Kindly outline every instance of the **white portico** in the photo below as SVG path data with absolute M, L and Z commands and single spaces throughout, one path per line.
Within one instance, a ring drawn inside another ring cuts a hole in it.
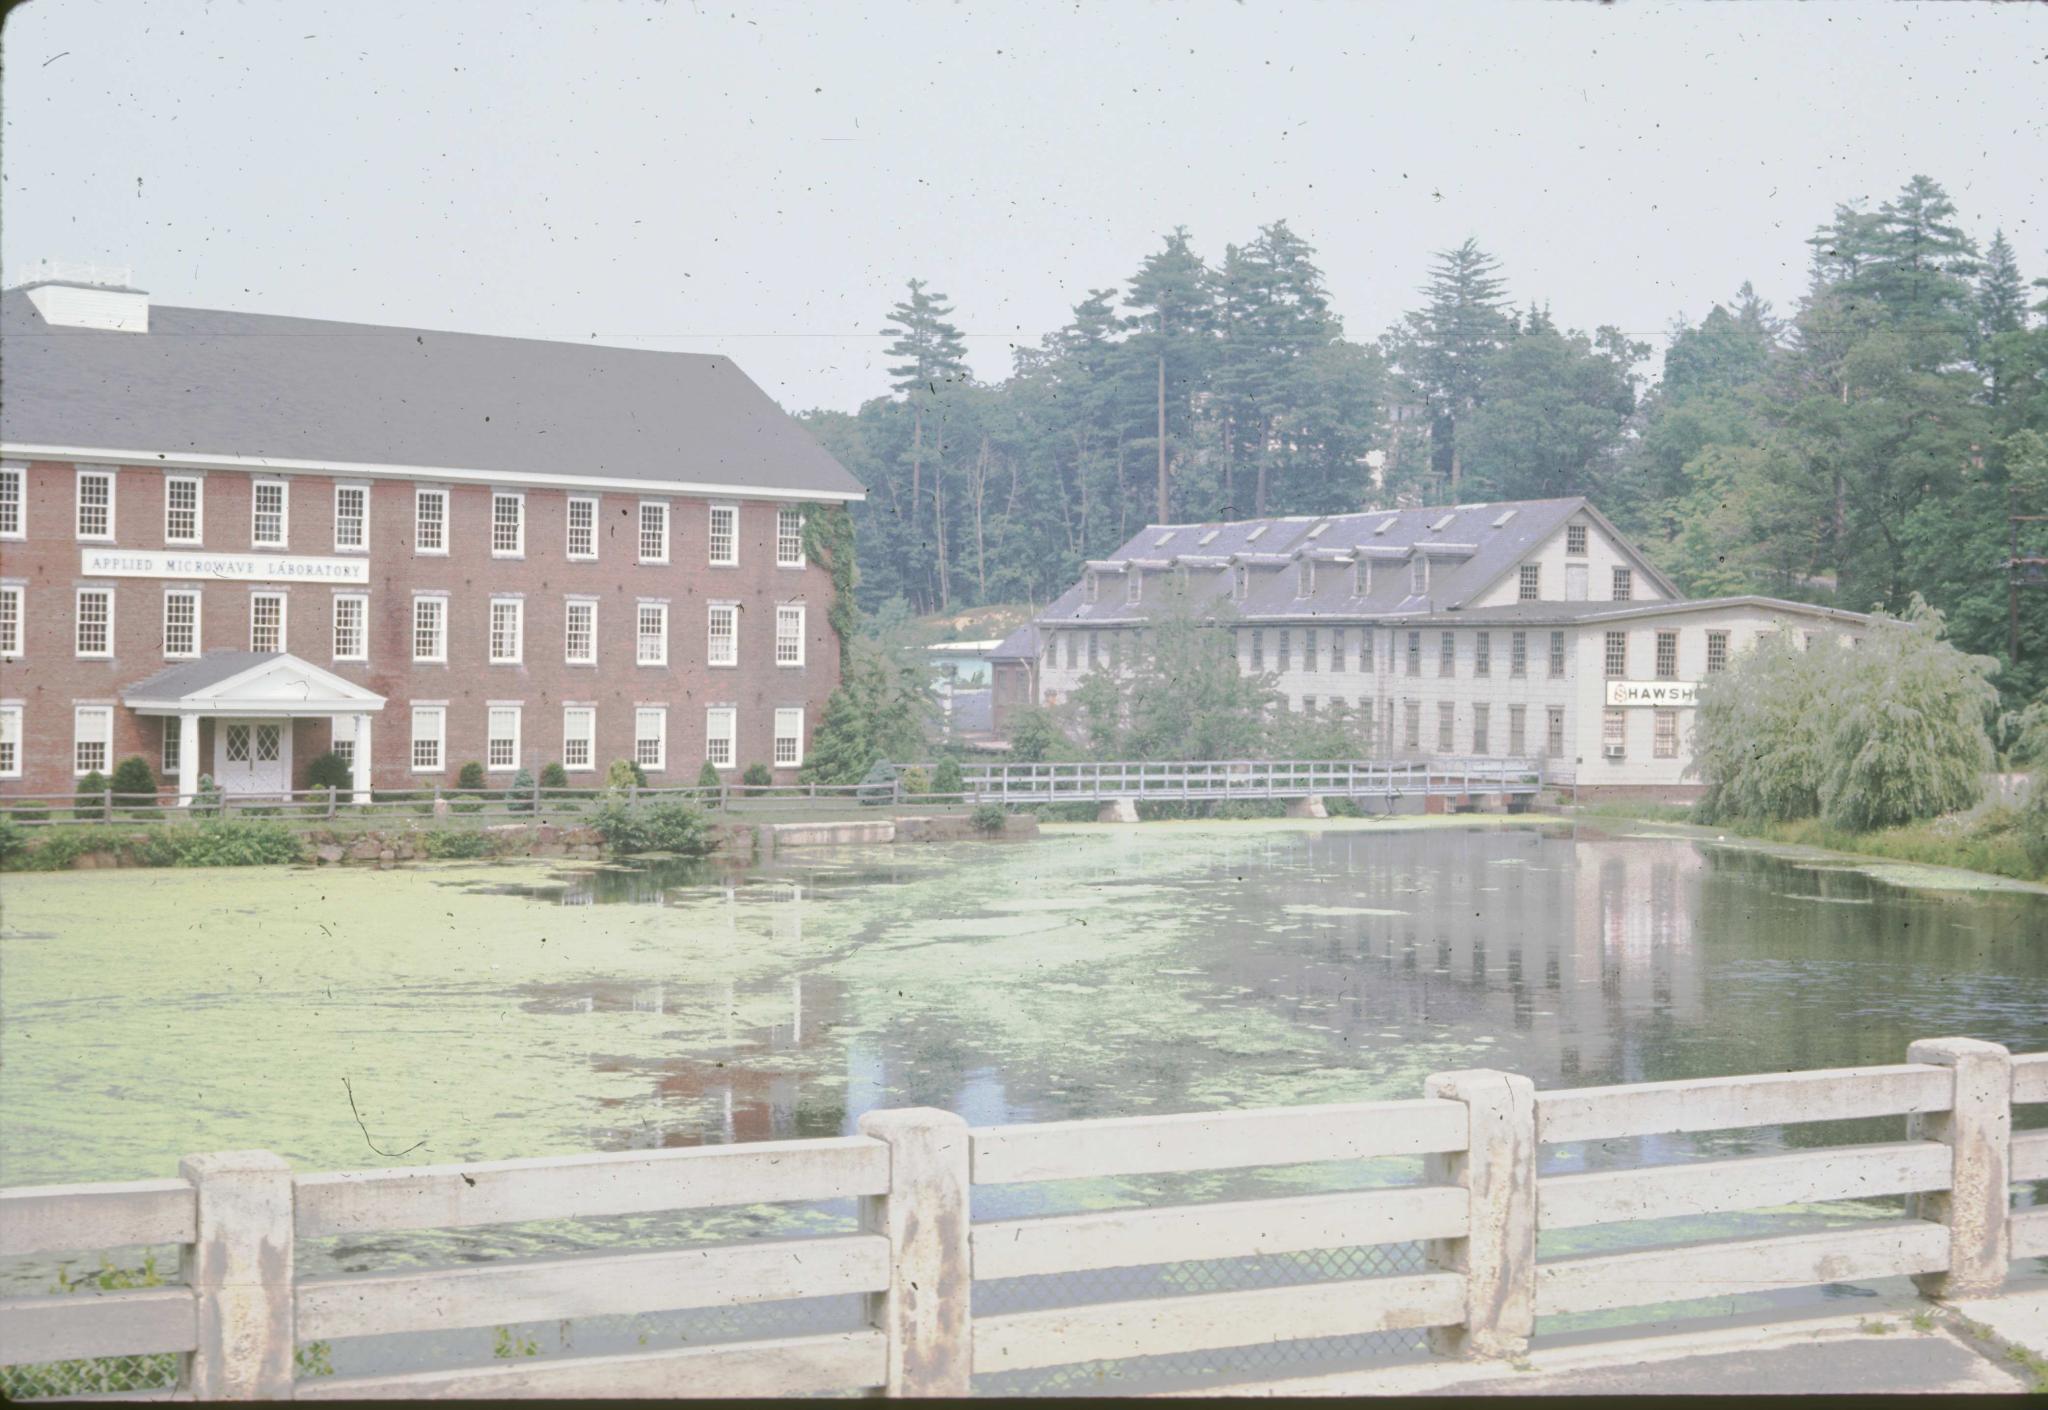
M 178 789 L 180 805 L 190 805 L 198 791 L 199 776 L 205 772 L 227 794 L 287 794 L 293 785 L 292 720 L 309 717 L 335 719 L 337 745 L 349 745 L 356 803 L 370 802 L 369 762 L 372 758 L 372 721 L 385 705 L 384 697 L 290 654 L 221 650 L 170 667 L 126 689 L 122 703 L 139 715 L 173 717 L 179 722 Z M 213 722 L 212 758 L 201 760 L 200 721 Z

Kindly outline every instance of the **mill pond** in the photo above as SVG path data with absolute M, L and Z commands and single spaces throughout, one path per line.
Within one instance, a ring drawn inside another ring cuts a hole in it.
M 445 865 L 394 870 L 133 871 L 8 876 L 0 948 L 0 1145 L 6 1185 L 169 1176 L 185 1152 L 263 1147 L 314 1170 L 848 1134 L 866 1109 L 937 1105 L 979 1124 L 1417 1096 L 1427 1073 L 1470 1066 L 1518 1070 L 1546 1087 L 1902 1061 L 1912 1038 L 1970 1034 L 2029 1052 L 2048 1049 L 2048 895 L 2019 887 L 1898 885 L 1854 868 L 1660 836 L 1598 835 L 1555 822 L 1480 826 L 1437 819 L 1405 830 L 1365 821 L 1053 827 L 1032 843 L 880 847 L 791 853 L 762 868 Z M 475 1230 L 301 1250 L 309 1271 L 497 1257 L 648 1239 L 846 1227 L 849 1210 L 733 1210 L 690 1220 Z M 1188 1197 L 1360 1179 L 1317 1166 L 1283 1173 L 1175 1178 Z M 1127 1203 L 1129 1181 L 1028 1195 L 1000 1213 Z M 1670 1158 L 1805 1142 L 1797 1130 L 1669 1139 Z M 1852 1200 L 1802 1213 L 1823 1223 L 1875 1216 L 1877 1207 Z M 1614 1153 L 1566 1148 L 1547 1153 L 1551 1169 L 1599 1163 Z

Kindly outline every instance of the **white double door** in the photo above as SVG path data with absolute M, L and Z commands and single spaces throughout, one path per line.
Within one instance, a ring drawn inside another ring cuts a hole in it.
M 227 794 L 281 794 L 290 790 L 292 775 L 290 720 L 280 719 L 220 719 L 215 722 L 214 781 Z

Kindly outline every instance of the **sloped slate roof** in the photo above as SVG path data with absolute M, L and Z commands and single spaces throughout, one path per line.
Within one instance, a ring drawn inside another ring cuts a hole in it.
M 208 651 L 195 659 L 174 664 L 125 688 L 122 693 L 125 700 L 176 700 L 209 688 L 262 664 L 281 659 L 286 653 L 221 649 Z
M 5 361 L 6 395 L 0 405 L 0 442 L 125 452 L 258 457 L 345 465 L 388 466 L 694 484 L 859 497 L 862 486 L 805 430 L 726 357 L 152 305 L 147 333 L 51 326 L 21 288 L 0 293 L 0 359 Z

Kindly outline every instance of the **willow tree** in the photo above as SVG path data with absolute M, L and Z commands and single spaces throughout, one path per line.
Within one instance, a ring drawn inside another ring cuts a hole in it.
M 1687 771 L 1705 784 L 1696 812 L 1704 822 L 1738 819 L 1789 820 L 1816 816 L 1825 768 L 1826 680 L 1834 671 L 1837 648 L 1831 639 L 1820 639 L 1804 652 L 1781 631 L 1761 638 L 1732 661 L 1725 672 L 1710 678 L 1700 691 L 1692 738 L 1693 757 Z

